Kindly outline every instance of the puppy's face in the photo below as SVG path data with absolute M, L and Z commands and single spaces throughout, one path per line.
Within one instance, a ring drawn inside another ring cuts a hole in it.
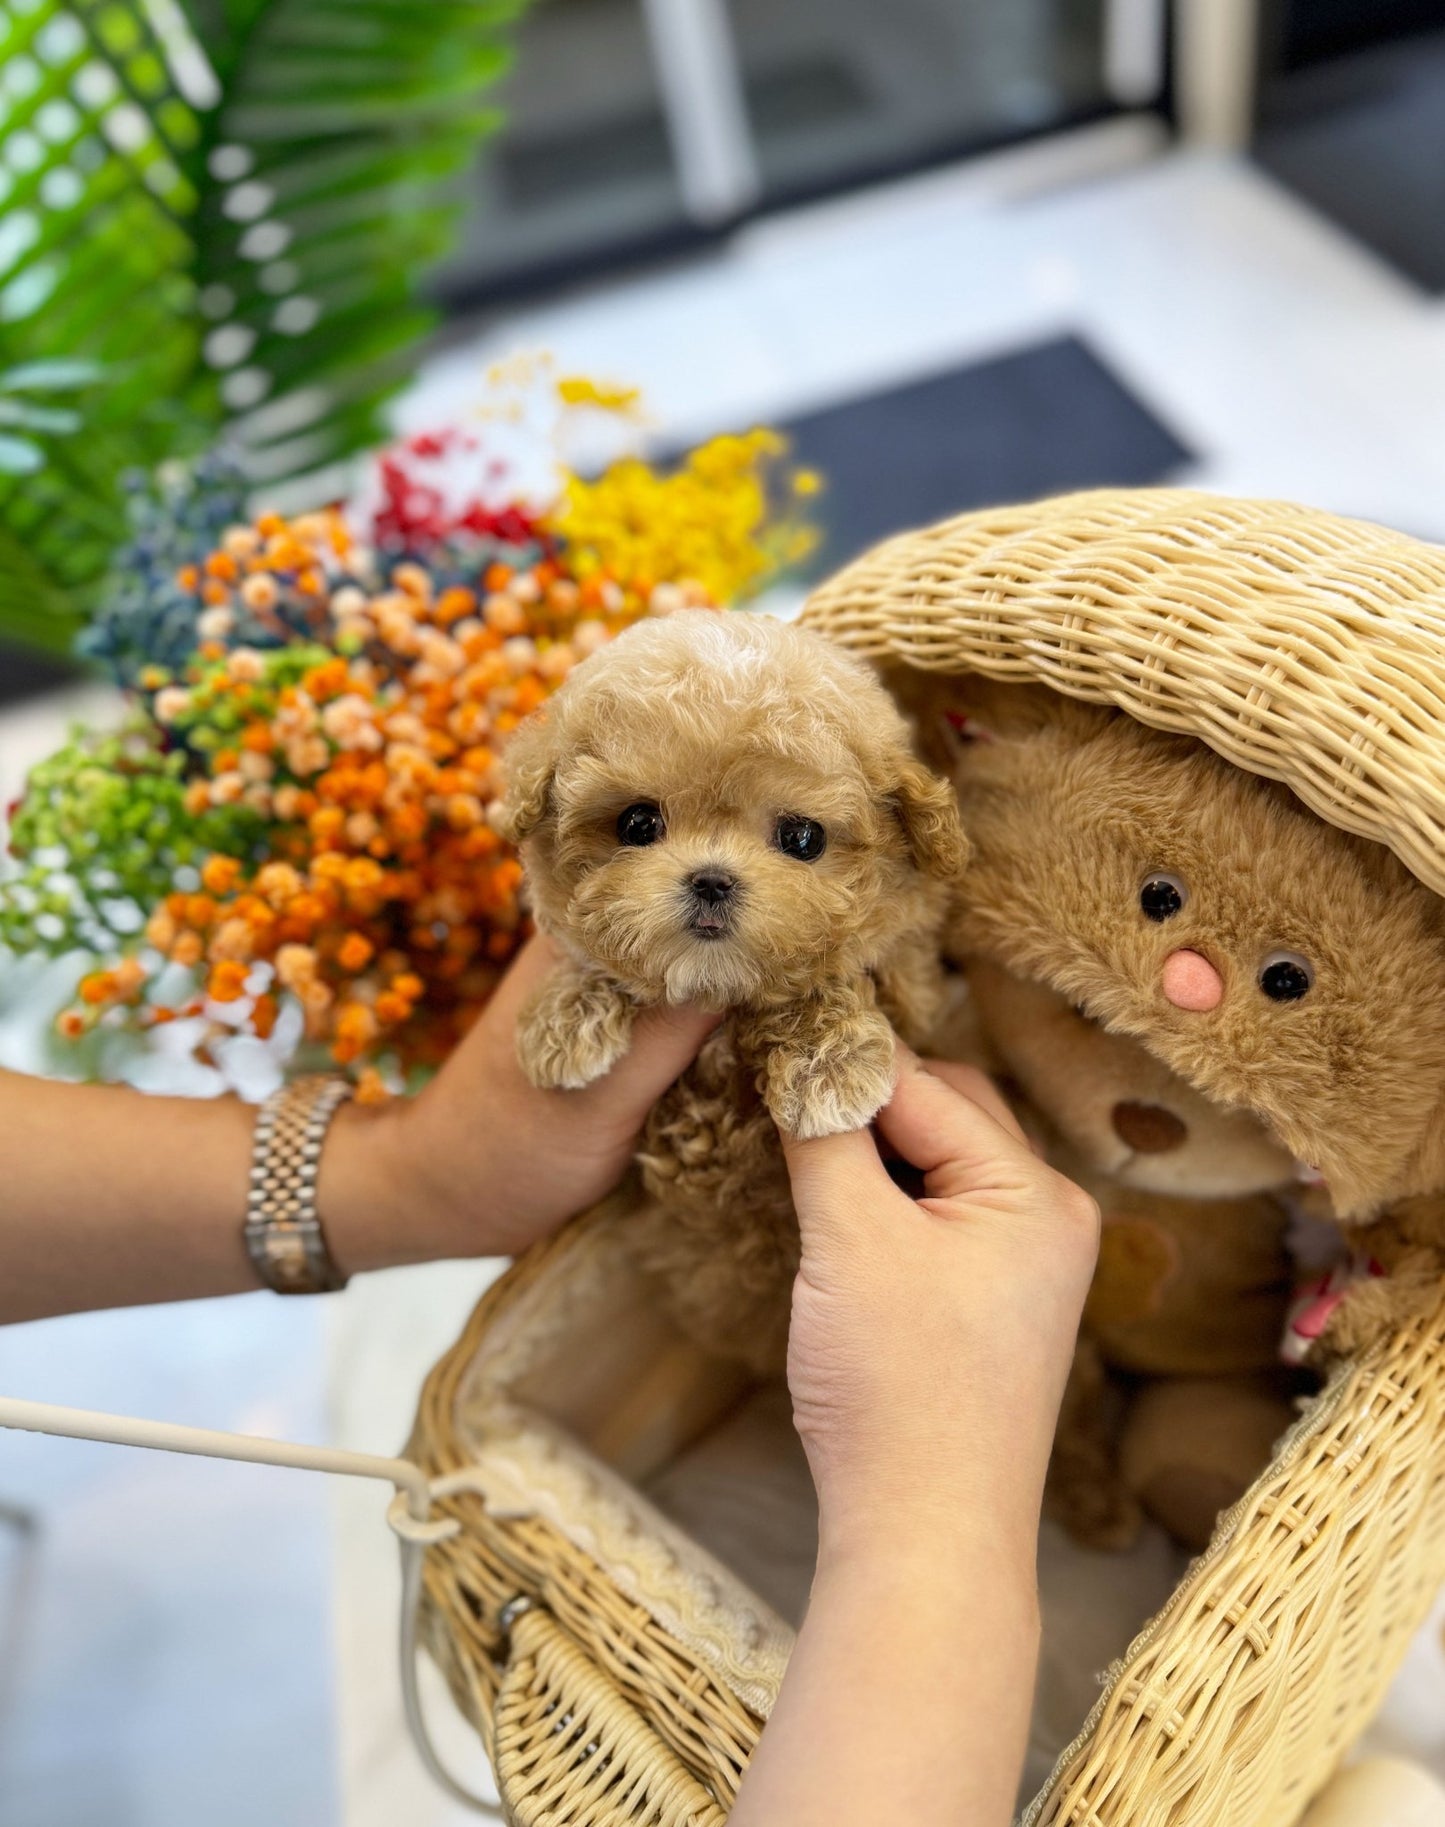
M 913 761 L 898 714 L 872 676 L 810 633 L 759 617 L 701 612 L 639 625 L 576 671 L 539 721 L 517 733 L 509 757 L 509 818 L 522 841 L 534 900 L 541 923 L 645 997 L 725 1006 L 800 994 L 830 971 L 865 968 L 886 943 L 893 912 L 925 872 L 948 874 L 962 861 L 952 795 Z
M 678 755 L 644 741 L 623 741 L 612 754 L 578 756 L 560 766 L 554 781 L 556 886 L 568 896 L 568 926 L 579 947 L 618 976 L 674 1000 L 744 1002 L 822 959 L 853 917 L 867 918 L 888 873 L 883 835 L 856 763 L 830 777 L 783 753 L 735 753 L 737 733 L 722 718 L 679 780 Z

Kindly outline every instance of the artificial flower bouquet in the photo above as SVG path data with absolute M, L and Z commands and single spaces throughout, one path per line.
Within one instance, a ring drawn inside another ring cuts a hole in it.
M 9 819 L 12 866 L 0 888 L 0 943 L 16 960 L 83 951 L 94 960 L 57 1025 L 71 1041 L 106 1030 L 141 1036 L 178 1022 L 196 1059 L 215 1066 L 238 1038 L 265 1041 L 284 1069 L 328 1056 L 373 1100 L 441 1059 L 478 1012 L 526 932 L 518 858 L 490 822 L 507 736 L 581 660 L 635 619 L 686 605 L 729 609 L 804 555 L 813 540 L 799 501 L 817 482 L 787 465 L 785 442 L 769 430 L 709 439 L 666 468 L 627 454 L 588 475 L 556 459 L 548 486 L 527 492 L 497 447 L 530 435 L 516 401 L 478 424 L 415 437 L 380 456 L 357 499 L 310 513 L 249 515 L 238 473 L 216 457 L 137 486 L 133 537 L 83 645 L 128 691 L 130 715 L 109 732 L 82 731 L 33 771 Z M 548 379 L 552 440 L 580 414 L 633 415 L 633 395 L 579 378 Z

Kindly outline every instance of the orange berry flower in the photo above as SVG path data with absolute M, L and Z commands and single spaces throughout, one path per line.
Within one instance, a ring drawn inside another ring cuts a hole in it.
M 301 1010 L 306 1036 L 357 1075 L 359 1096 L 379 1100 L 404 1072 L 436 1065 L 468 1028 L 528 932 L 519 859 L 493 828 L 508 739 L 584 658 L 639 616 L 692 604 L 719 605 L 763 578 L 797 544 L 795 488 L 772 514 L 767 479 L 780 447 L 768 432 L 711 441 L 666 474 L 634 458 L 593 478 L 566 477 L 550 510 L 493 502 L 495 480 L 462 505 L 414 467 L 473 447 L 470 432 L 419 438 L 381 463 L 383 500 L 369 534 L 336 508 L 227 527 L 215 548 L 174 573 L 199 618 L 194 652 L 137 670 L 192 838 L 170 892 L 152 897 L 131 955 L 101 960 L 58 1025 L 77 1037 L 101 1018 L 150 1028 L 212 1002 L 233 1005 L 225 1027 L 272 1038 L 284 1009 Z M 571 377 L 559 399 L 565 409 L 623 410 L 608 391 Z M 176 965 L 194 974 L 194 996 L 146 1002 L 159 971 Z M 224 1031 L 215 1025 L 209 1043 L 224 1053 Z
M 219 1002 L 231 1002 L 239 1000 L 244 993 L 250 967 L 245 961 L 227 959 L 219 962 L 212 968 L 207 984 L 207 994 L 213 1000 Z

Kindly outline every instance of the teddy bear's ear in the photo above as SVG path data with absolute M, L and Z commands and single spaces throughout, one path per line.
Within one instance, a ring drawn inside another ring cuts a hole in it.
M 1080 705 L 1045 686 L 1029 683 L 1002 683 L 977 674 L 952 675 L 929 673 L 897 664 L 885 673 L 886 684 L 910 721 L 920 753 L 934 768 L 952 775 L 965 751 L 977 744 L 1030 738 L 1045 733 L 1057 737 L 1071 733 L 1081 738 L 1095 734 L 1098 722 L 1111 714 L 1091 706 Z
M 493 818 L 493 825 L 503 837 L 515 845 L 521 843 L 533 832 L 546 816 L 555 769 L 553 736 L 546 717 L 534 715 L 518 728 L 506 750 L 504 796 Z
M 914 862 L 923 873 L 948 879 L 962 871 L 969 850 L 961 824 L 953 788 L 910 756 L 903 759 L 890 796 L 902 824 Z

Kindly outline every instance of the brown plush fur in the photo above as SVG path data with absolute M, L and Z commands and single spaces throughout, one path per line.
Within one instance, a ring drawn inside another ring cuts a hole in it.
M 975 854 L 950 932 L 950 948 L 969 961 L 982 1024 L 1006 1068 L 1047 1116 L 1106 1213 L 1102 1265 L 1061 1430 L 1054 1482 L 1075 1527 L 1099 1540 L 1129 1532 L 1126 1498 L 1165 1488 L 1218 1491 L 1218 1460 L 1196 1479 L 1179 1448 L 1164 1483 L 1147 1462 L 1164 1437 L 1157 1416 L 1180 1419 L 1182 1398 L 1152 1398 L 1123 1424 L 1123 1479 L 1111 1479 L 1102 1383 L 1111 1368 L 1179 1378 L 1211 1304 L 1229 1303 L 1244 1333 L 1268 1338 L 1270 1307 L 1283 1319 L 1284 1283 L 1266 1277 L 1249 1297 L 1251 1256 L 1279 1249 L 1279 1216 L 1272 1200 L 1247 1197 L 1287 1177 L 1286 1155 L 1323 1171 L 1332 1204 L 1391 1273 L 1356 1289 L 1336 1311 L 1320 1353 L 1355 1350 L 1440 1295 L 1445 1203 L 1445 919 L 1440 901 L 1386 851 L 1314 818 L 1287 790 L 1230 766 L 1201 745 L 1037 687 L 911 677 L 896 682 L 919 716 L 929 752 L 952 771 Z M 1121 1101 L 1171 1107 L 1189 1129 L 1189 1144 L 1158 1155 L 1130 1156 L 1111 1119 Z M 1176 1010 L 1161 992 L 1164 960 L 1179 949 L 1203 954 L 1225 985 L 1217 1010 Z M 1294 1003 L 1271 1003 L 1256 985 L 1261 961 L 1275 949 L 1301 953 L 1314 966 L 1311 992 Z M 1162 1357 L 1099 1320 L 1145 1285 L 1165 1290 L 1154 1320 Z M 1157 870 L 1187 882 L 1187 906 L 1161 924 L 1142 915 L 1137 890 Z M 1159 1202 L 1129 1214 L 1121 1183 L 1156 1194 L 1237 1192 L 1242 1203 Z M 1243 1453 L 1280 1390 L 1245 1386 L 1238 1405 Z M 1195 1144 L 1200 1108 L 1238 1125 L 1211 1161 Z M 1109 1067 L 1107 1048 L 1131 1035 L 1148 1051 Z M 1211 1452 L 1229 1433 L 1210 1410 Z M 1189 1400 L 1204 1404 L 1210 1383 L 1189 1383 Z
M 1291 1418 L 1288 1395 L 1300 1380 L 1276 1362 L 1294 1277 L 1285 1239 L 1289 1215 L 1280 1200 L 1265 1192 L 1209 1200 L 1140 1192 L 1073 1166 L 1073 1175 L 1098 1201 L 1102 1218 L 1100 1258 L 1081 1329 L 1081 1354 L 1095 1353 L 1104 1370 L 1122 1374 L 1123 1406 L 1116 1428 L 1107 1426 L 1107 1405 L 1072 1402 L 1069 1426 L 1061 1428 L 1050 1480 L 1050 1506 L 1078 1538 L 1114 1546 L 1132 1538 L 1138 1507 L 1157 1518 L 1191 1549 L 1205 1545 L 1217 1510 L 1238 1498 L 1267 1460 L 1269 1442 L 1285 1431 Z M 1165 1407 L 1181 1418 L 1191 1410 L 1211 1448 L 1206 1479 L 1188 1430 L 1170 1440 L 1167 1462 L 1158 1457 L 1163 1438 L 1149 1419 L 1159 1411 L 1161 1387 L 1188 1389 Z M 1260 1449 L 1257 1419 L 1267 1408 L 1276 1422 Z M 1234 1436 L 1224 1413 L 1237 1408 L 1247 1425 Z M 1220 1499 L 1201 1513 L 1195 1506 L 1201 1492 Z M 1065 1153 L 1057 1163 L 1068 1173 L 1072 1165 Z
M 1199 1552 L 1207 1546 L 1220 1513 L 1234 1505 L 1269 1462 L 1275 1446 L 1294 1418 L 1287 1374 L 1157 1380 L 1144 1384 L 1134 1396 L 1119 1453 L 1122 1485 L 1181 1545 Z
M 691 1331 L 730 1354 L 779 1363 L 798 1245 L 774 1124 L 805 1137 L 866 1125 L 892 1090 L 893 1024 L 917 1039 L 931 1022 L 939 985 L 938 943 L 949 883 L 966 854 L 952 792 L 914 758 L 904 721 L 871 671 L 815 635 L 767 617 L 692 611 L 639 624 L 576 669 L 550 704 L 511 741 L 504 829 L 522 845 L 536 921 L 563 945 L 569 960 L 520 1017 L 518 1041 L 523 1067 L 539 1086 L 578 1087 L 604 1074 L 626 1048 L 636 1012 L 652 1003 L 694 1001 L 733 1012 L 650 1119 L 640 1159 L 653 1204 L 635 1225 L 636 1242 Z M 690 882 L 699 870 L 722 871 L 736 884 L 720 934 L 699 933 Z M 772 839 L 782 814 L 819 820 L 828 833 L 825 852 L 811 863 L 785 855 Z M 617 817 L 638 801 L 661 808 L 666 834 L 643 848 L 618 843 Z
M 1056 1476 L 1084 1532 L 1127 1534 L 1127 1508 L 1099 1467 L 1103 1377 L 1122 1340 L 1097 1324 L 1107 1282 L 1122 1262 L 1134 1279 L 1157 1277 L 1181 1247 L 1158 1317 L 1164 1346 L 1194 1337 L 1202 1302 L 1242 1299 L 1253 1244 L 1246 1207 L 1215 1232 L 1206 1205 L 1158 1206 L 1120 1237 L 1121 1189 L 1088 1177 L 1102 1170 L 1159 1196 L 1187 1188 L 1193 1147 L 1166 1159 L 1125 1159 L 1100 1116 L 1122 1101 L 1088 1034 L 1137 1037 L 1149 1060 L 1124 1064 L 1144 1103 L 1173 1105 L 1194 1136 L 1199 1112 L 1184 1114 L 1189 1095 L 1242 1123 L 1239 1195 L 1256 1170 L 1283 1153 L 1324 1173 L 1333 1207 L 1391 1272 L 1341 1303 L 1323 1341 L 1323 1351 L 1356 1350 L 1439 1294 L 1445 1216 L 1445 909 L 1390 853 L 1312 816 L 1284 788 L 1232 767 L 1198 742 L 1149 730 L 1122 714 L 1073 702 L 1045 688 L 911 675 L 896 682 L 919 716 L 927 753 L 952 772 L 975 853 L 950 931 L 950 951 L 970 961 L 986 1025 L 1012 1071 L 1070 1143 L 1107 1217 L 1100 1285 L 1061 1430 Z M 1201 953 L 1224 983 L 1220 1006 L 1205 1012 L 1177 1009 L 1161 992 L 1164 961 L 1178 949 Z M 1123 1460 L 1135 1495 L 1161 1484 L 1145 1461 L 1186 1410 L 1176 1397 L 1148 1404 L 1147 1452 L 1125 1427 Z M 1303 954 L 1315 971 L 1309 994 L 1294 1003 L 1272 1003 L 1257 986 L 1262 959 L 1277 949 Z M 1152 923 L 1138 905 L 1143 879 L 1164 870 L 1184 880 L 1189 900 L 1170 920 Z M 1221 1422 L 1210 1411 L 1211 1466 L 1190 1471 L 1187 1450 L 1170 1460 L 1174 1494 L 1219 1490 Z M 1279 1393 L 1259 1388 L 1239 1398 L 1241 1454 L 1259 1436 L 1259 1417 Z M 1214 1270 L 1181 1245 L 1186 1235 L 1218 1249 Z M 1201 1161 L 1201 1190 L 1223 1191 L 1216 1162 Z M 1207 1402 L 1208 1383 L 1191 1383 L 1190 1402 Z M 1147 1369 L 1187 1369 L 1151 1356 Z
M 1137 1190 L 1207 1199 L 1254 1193 L 1290 1184 L 1296 1171 L 1290 1154 L 1249 1111 L 1223 1111 L 1140 1045 L 1104 1029 L 1044 983 L 1019 977 L 984 957 L 970 958 L 966 974 L 979 1020 L 995 1051 L 1000 1069 L 1016 1082 L 1088 1172 Z
M 1377 1223 L 1361 1228 L 1352 1240 L 1363 1254 L 1371 1255 L 1387 1273 L 1384 1279 L 1362 1281 L 1336 1309 L 1322 1340 L 1322 1356 L 1329 1358 L 1356 1354 L 1389 1330 L 1434 1310 L 1440 1304 L 1445 1253 L 1445 1193 L 1409 1199 L 1394 1207 Z
M 1258 1115 L 1290 1154 L 1322 1171 L 1341 1218 L 1368 1219 L 1399 1199 L 1445 1188 L 1445 916 L 1441 902 L 1384 849 L 1341 832 L 1305 811 L 1283 788 L 1234 768 L 1196 742 L 1146 729 L 1120 713 L 1070 702 L 1043 688 L 997 686 L 971 679 L 947 681 L 941 702 L 969 712 L 992 739 L 966 741 L 955 755 L 954 778 L 975 853 L 949 939 L 956 953 L 982 957 L 1049 986 L 1110 1029 L 1138 1037 L 1152 1054 L 1218 1107 Z M 1160 976 L 1165 957 L 1180 947 L 1201 952 L 1224 979 L 1224 1001 L 1207 1014 L 1176 1009 L 1161 995 Z M 1276 948 L 1302 953 L 1314 965 L 1315 984 L 1297 1003 L 1272 1003 L 1256 985 L 1261 960 Z M 1138 908 L 1141 881 L 1159 869 L 1181 876 L 1190 890 L 1186 907 L 1155 925 Z
M 1127 1036 L 1109 1033 L 1043 984 L 1020 979 L 981 958 L 968 961 L 969 1003 L 956 1002 L 934 1039 L 942 1053 L 983 1064 L 1002 1076 L 1025 1126 L 1052 1164 L 1087 1189 L 1101 1207 L 1101 1249 L 1057 1432 L 1048 1488 L 1049 1512 L 1085 1545 L 1115 1549 L 1131 1542 L 1146 1510 L 1192 1548 L 1204 1545 L 1217 1508 L 1239 1496 L 1267 1459 L 1269 1435 L 1260 1446 L 1261 1416 L 1273 1416 L 1276 1435 L 1289 1423 L 1288 1379 L 1275 1366 L 1293 1279 L 1284 1239 L 1289 1213 L 1278 1194 L 1293 1187 L 1293 1160 L 1247 1112 L 1222 1112 Z M 1170 1436 L 1158 1420 L 1192 1414 L 1198 1433 Z

